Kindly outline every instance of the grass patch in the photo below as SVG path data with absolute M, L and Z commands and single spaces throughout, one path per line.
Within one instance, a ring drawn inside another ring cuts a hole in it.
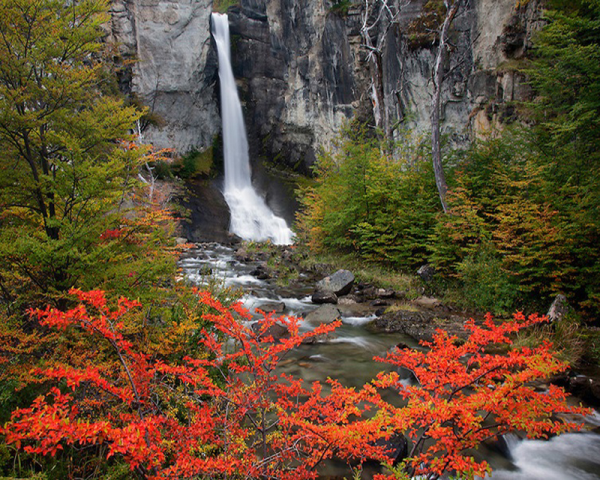
M 303 262 L 303 267 L 308 268 L 314 265 L 325 264 L 330 265 L 332 270 L 343 269 L 351 270 L 358 282 L 369 283 L 376 285 L 379 287 L 392 289 L 396 291 L 401 291 L 406 293 L 406 299 L 412 299 L 417 298 L 421 293 L 421 287 L 419 279 L 411 275 L 396 271 L 390 270 L 378 265 L 367 263 L 363 260 L 351 255 L 325 253 L 316 255 L 314 254 L 307 255 Z

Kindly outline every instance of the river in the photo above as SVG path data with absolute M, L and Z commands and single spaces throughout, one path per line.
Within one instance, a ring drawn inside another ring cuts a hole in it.
M 493 468 L 492 480 L 600 480 L 600 434 L 588 432 L 561 435 L 548 441 L 536 440 L 522 440 L 515 436 L 508 437 L 502 449 L 481 448 L 478 454 L 486 458 Z M 397 334 L 372 334 L 363 327 L 373 317 L 353 316 L 342 313 L 343 325 L 336 332 L 336 338 L 328 342 L 309 345 L 303 345 L 287 356 L 282 367 L 286 373 L 308 381 L 323 381 L 328 377 L 336 378 L 345 385 L 360 387 L 382 369 L 382 364 L 373 361 L 373 355 L 383 355 L 389 348 L 401 342 L 413 347 L 417 343 L 410 338 Z M 211 282 L 238 290 L 245 307 L 253 312 L 256 307 L 268 310 L 280 302 L 285 304 L 285 315 L 300 316 L 317 308 L 310 300 L 313 286 L 310 282 L 300 283 L 292 288 L 279 285 L 273 280 L 260 280 L 251 275 L 259 263 L 238 261 L 235 257 L 233 249 L 217 244 L 200 244 L 198 248 L 187 252 L 180 261 L 185 277 L 190 283 L 201 286 Z M 348 471 L 340 471 L 336 465 L 329 465 L 326 475 L 348 475 Z M 600 414 L 586 419 L 591 426 L 600 427 Z

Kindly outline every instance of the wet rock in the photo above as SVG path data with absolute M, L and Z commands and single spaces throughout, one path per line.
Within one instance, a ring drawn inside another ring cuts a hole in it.
M 176 237 L 178 238 L 175 238 L 175 242 L 177 246 L 184 245 L 188 243 L 189 243 L 187 238 L 180 237 Z
M 268 303 L 265 303 L 259 306 L 258 308 L 263 311 L 267 313 L 271 313 L 271 312 L 275 313 L 280 314 L 284 312 L 286 308 L 286 304 L 283 302 L 272 302 Z
M 337 308 L 330 304 L 325 304 L 305 316 L 305 320 L 310 323 L 316 325 L 324 324 L 328 324 L 340 318 L 341 318 L 341 312 Z
M 432 281 L 434 277 L 435 273 L 435 269 L 430 265 L 427 264 L 422 266 L 418 269 L 417 274 L 424 282 L 428 283 Z
M 207 266 L 204 266 L 200 268 L 198 273 L 202 276 L 211 276 L 213 273 L 213 271 L 211 267 Z
M 338 304 L 338 298 L 336 294 L 332 292 L 316 290 L 313 294 L 311 298 L 312 303 L 319 304 Z
M 351 290 L 354 283 L 354 276 L 349 270 L 338 270 L 333 275 L 326 277 L 317 283 L 316 291 L 322 291 L 331 292 L 339 296 L 347 295 Z
M 278 323 L 273 324 L 260 334 L 262 324 L 259 322 L 252 324 L 252 328 L 256 333 L 260 333 L 259 338 L 272 337 L 274 342 L 277 342 L 283 339 L 290 338 L 290 334 L 288 330 L 285 326 Z
M 266 264 L 259 264 L 254 270 L 250 272 L 250 274 L 260 280 L 266 280 L 272 278 L 272 273 L 269 268 Z
M 568 391 L 582 400 L 587 404 L 597 408 L 600 407 L 600 381 L 585 375 L 577 375 L 568 379 L 570 380 L 566 386 Z
M 550 307 L 547 314 L 548 319 L 552 322 L 561 320 L 568 313 L 569 307 L 566 297 L 562 294 L 558 294 L 553 302 Z
M 462 317 L 451 315 L 440 315 L 428 310 L 419 311 L 409 310 L 394 310 L 396 311 L 384 313 L 365 326 L 369 331 L 377 333 L 401 333 L 409 336 L 417 340 L 431 341 L 436 330 L 441 328 L 449 332 L 450 335 L 455 335 L 461 338 L 466 338 L 467 335 L 463 327 L 466 319 Z

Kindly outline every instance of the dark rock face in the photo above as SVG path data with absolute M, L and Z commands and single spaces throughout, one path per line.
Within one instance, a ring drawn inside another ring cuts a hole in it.
M 329 12 L 322 3 L 309 0 L 245 0 L 229 10 L 233 46 L 232 57 L 236 77 L 241 79 L 241 94 L 246 107 L 251 157 L 263 156 L 305 173 L 310 173 L 310 167 L 315 161 L 317 147 L 332 138 L 344 120 L 352 117 L 358 96 L 357 84 L 354 71 L 356 59 L 351 50 L 347 27 L 343 19 Z
M 217 184 L 206 180 L 197 180 L 186 184 L 186 194 L 177 200 L 189 211 L 189 217 L 182 225 L 185 236 L 192 242 L 217 242 L 225 244 L 237 243 L 240 239 L 228 231 L 230 219 L 229 209 Z
M 311 299 L 312 303 L 319 304 L 338 304 L 338 298 L 336 294 L 330 291 L 326 291 L 316 290 L 312 295 Z
M 425 0 L 413 0 L 401 8 L 397 24 L 389 25 L 386 14 L 379 15 L 380 2 L 370 14 L 366 23 L 371 26 L 378 17 L 382 20 L 369 31 L 370 41 L 380 49 L 377 68 L 369 57 L 361 31 L 365 15 L 363 2 L 354 3 L 344 17 L 333 12 L 331 0 L 240 0 L 240 5 L 229 9 L 233 65 L 245 110 L 252 158 L 263 158 L 308 174 L 320 147 L 329 148 L 344 123 L 353 118 L 383 125 L 398 140 L 402 139 L 404 126 L 418 134 L 429 131 L 429 112 L 432 92 L 431 71 L 436 52 L 435 35 L 424 35 L 422 41 L 415 43 L 414 36 L 422 33 Z M 120 85 L 125 92 L 134 94 L 164 122 L 145 131 L 145 139 L 160 147 L 174 148 L 180 153 L 208 147 L 219 130 L 217 58 L 210 32 L 211 0 L 113 0 L 108 39 L 118 44 L 117 64 L 121 63 Z M 442 127 L 455 143 L 463 143 L 515 118 L 509 102 L 528 98 L 532 94 L 522 75 L 501 65 L 525 57 L 530 49 L 532 35 L 541 25 L 542 0 L 530 0 L 527 5 L 516 9 L 514 0 L 477 0 L 470 3 L 471 9 L 456 17 L 451 36 L 455 49 L 445 63 L 447 78 L 443 87 Z M 374 106 L 372 86 L 377 73 L 381 78 L 382 105 Z M 140 60 L 131 68 L 126 61 L 132 57 Z
M 431 94 L 431 70 L 436 50 L 431 40 L 415 46 L 410 37 L 419 27 L 426 0 L 414 0 L 402 8 L 397 25 L 390 27 L 385 19 L 370 31 L 372 43 L 381 46 L 378 70 L 382 78 L 383 106 L 375 113 L 371 87 L 376 73 L 361 35 L 365 5 L 355 3 L 343 18 L 330 10 L 331 3 L 324 0 L 241 0 L 240 6 L 229 9 L 233 41 L 233 64 L 243 93 L 253 156 L 261 156 L 305 173 L 309 171 L 320 146 L 328 147 L 344 122 L 352 118 L 372 121 L 383 117 L 390 126 L 399 123 L 419 132 L 429 131 L 429 113 Z M 443 130 L 451 134 L 453 142 L 464 143 L 469 137 L 482 135 L 496 124 L 513 121 L 514 113 L 503 107 L 508 102 L 529 97 L 530 92 L 521 74 L 496 68 L 506 60 L 522 58 L 530 48 L 532 32 L 539 27 L 540 9 L 538 0 L 533 0 L 516 11 L 513 0 L 479 0 L 471 3 L 473 8 L 456 18 L 452 35 L 456 49 L 446 63 L 448 76 L 443 89 Z M 378 11 L 372 11 L 369 20 L 371 24 L 378 16 Z M 398 140 L 402 134 L 397 130 L 393 134 Z

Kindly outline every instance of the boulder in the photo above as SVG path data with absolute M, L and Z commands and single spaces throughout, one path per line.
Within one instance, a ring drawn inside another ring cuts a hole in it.
M 552 322 L 556 321 L 560 321 L 565 316 L 569 309 L 569 305 L 565 296 L 561 294 L 558 294 L 553 302 L 550 307 L 547 314 L 548 319 Z
M 338 304 L 338 298 L 336 294 L 332 292 L 326 291 L 316 290 L 313 294 L 311 298 L 312 303 L 319 304 Z
M 250 274 L 260 280 L 266 280 L 271 278 L 272 277 L 271 272 L 269 268 L 266 264 L 259 264 L 254 270 L 250 272 Z
M 283 302 L 268 302 L 270 303 L 265 303 L 257 307 L 258 308 L 263 311 L 267 313 L 269 313 L 273 312 L 279 314 L 280 314 L 284 312 L 286 308 L 286 304 Z
M 326 304 L 309 313 L 305 316 L 305 320 L 310 323 L 316 325 L 324 324 L 328 324 L 340 318 L 341 318 L 341 312 L 337 308 L 330 304 Z
M 464 329 L 464 324 L 467 319 L 459 316 L 438 314 L 430 311 L 397 310 L 383 314 L 365 326 L 369 331 L 377 333 L 401 333 L 409 336 L 416 340 L 432 341 L 435 333 L 437 329 L 441 328 L 445 330 L 450 334 L 465 339 L 467 335 Z
M 339 270 L 330 276 L 326 277 L 317 283 L 316 291 L 322 291 L 331 292 L 339 296 L 349 294 L 354 283 L 354 276 L 349 270 Z
M 435 268 L 430 265 L 427 264 L 422 266 L 418 269 L 417 274 L 424 282 L 428 283 L 432 281 L 434 277 L 435 273 Z

